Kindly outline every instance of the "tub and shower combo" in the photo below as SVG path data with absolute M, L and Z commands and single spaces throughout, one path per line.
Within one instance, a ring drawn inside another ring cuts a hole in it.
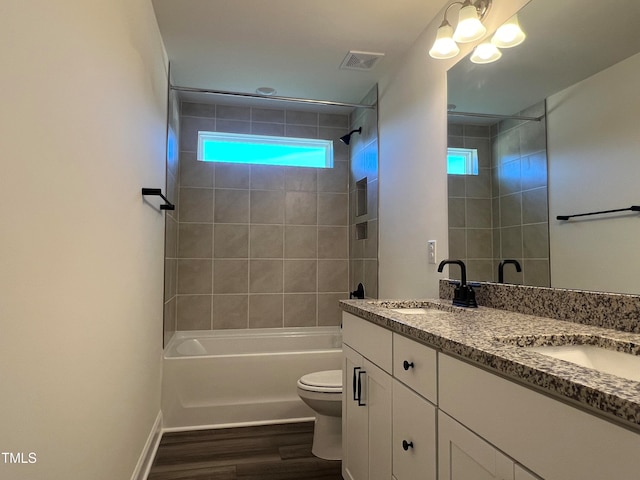
M 312 372 L 341 369 L 341 332 L 339 327 L 307 327 L 299 328 L 177 332 L 166 347 L 164 358 L 162 405 L 165 430 L 177 430 L 225 427 L 255 424 L 279 423 L 313 419 L 314 413 L 299 397 L 296 387 L 298 379 Z

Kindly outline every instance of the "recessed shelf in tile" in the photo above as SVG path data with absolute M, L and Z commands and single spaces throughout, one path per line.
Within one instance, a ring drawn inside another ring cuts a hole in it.
M 364 178 L 356 182 L 356 216 L 361 216 L 367 214 L 368 195 L 367 188 L 367 177 Z
M 368 233 L 368 224 L 365 220 L 365 222 L 362 222 L 355 225 L 356 229 L 356 239 L 358 240 L 362 240 L 367 239 Z

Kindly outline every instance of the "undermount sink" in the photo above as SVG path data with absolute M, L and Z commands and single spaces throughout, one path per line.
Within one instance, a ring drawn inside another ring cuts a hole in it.
M 367 302 L 371 305 L 382 308 L 387 309 L 392 312 L 411 315 L 424 314 L 429 314 L 433 315 L 439 312 L 460 313 L 469 314 L 467 313 L 477 311 L 477 309 L 472 309 L 454 306 L 447 300 L 437 300 L 425 299 L 423 300 L 375 300 Z
M 535 352 L 555 358 L 577 364 L 581 366 L 635 381 L 640 381 L 640 356 L 632 354 L 608 349 L 593 345 L 564 345 L 560 346 L 550 346 L 524 347 L 526 350 Z
M 426 308 L 395 308 L 390 310 L 398 313 L 407 314 L 422 314 L 429 313 L 430 310 Z

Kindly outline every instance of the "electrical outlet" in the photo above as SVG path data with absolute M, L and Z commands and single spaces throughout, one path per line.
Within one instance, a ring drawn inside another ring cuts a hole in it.
M 436 264 L 436 240 L 429 240 L 427 245 L 428 249 L 428 263 L 431 264 Z

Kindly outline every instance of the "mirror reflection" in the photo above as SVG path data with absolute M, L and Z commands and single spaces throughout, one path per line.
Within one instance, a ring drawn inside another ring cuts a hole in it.
M 477 149 L 478 161 L 477 174 L 449 175 L 449 256 L 466 260 L 469 280 L 498 281 L 498 264 L 507 258 L 519 261 L 521 273 L 511 264 L 504 265 L 504 281 L 509 283 L 629 293 L 640 292 L 640 282 L 635 274 L 640 270 L 640 260 L 634 259 L 629 239 L 640 235 L 640 216 L 636 213 L 557 221 L 556 216 L 627 207 L 640 203 L 633 180 L 640 174 L 640 162 L 632 161 L 640 145 L 635 116 L 640 104 L 635 87 L 640 80 L 640 37 L 636 30 L 640 16 L 640 1 L 620 0 L 587 6 L 575 0 L 558 3 L 545 0 L 534 0 L 517 15 L 528 39 L 516 48 L 503 50 L 503 57 L 493 64 L 479 65 L 462 58 L 448 73 L 449 147 Z M 464 112 L 495 115 L 491 117 L 465 116 Z

